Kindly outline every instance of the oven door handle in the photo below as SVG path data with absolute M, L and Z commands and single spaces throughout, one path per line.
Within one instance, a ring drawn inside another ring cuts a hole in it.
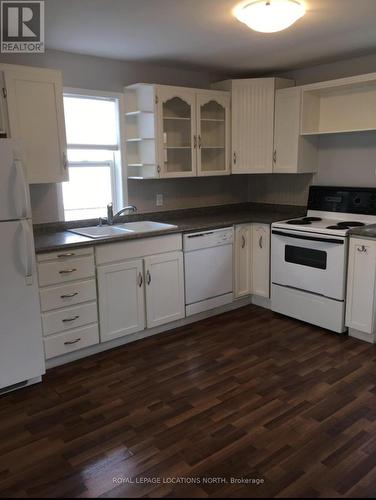
M 304 240 L 321 242 L 328 243 L 339 244 L 343 245 L 344 244 L 344 240 L 337 239 L 333 238 L 322 238 L 318 237 L 301 235 L 288 233 L 280 231 L 274 230 L 272 230 L 272 234 L 280 235 L 283 236 L 295 239 L 300 239 Z

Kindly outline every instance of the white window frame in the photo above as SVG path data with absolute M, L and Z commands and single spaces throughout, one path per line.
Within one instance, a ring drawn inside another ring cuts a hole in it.
M 118 146 L 108 145 L 75 145 L 67 145 L 67 149 L 94 150 L 107 150 L 114 151 L 114 162 L 110 162 L 112 166 L 111 185 L 114 210 L 117 211 L 127 204 L 128 197 L 127 178 L 127 174 L 125 164 L 125 139 L 124 122 L 123 118 L 125 114 L 124 95 L 121 93 L 68 87 L 64 87 L 63 92 L 64 97 L 70 95 L 84 98 L 113 99 L 117 101 L 118 117 Z M 65 212 L 64 208 L 62 184 L 60 183 L 57 190 L 58 200 L 58 210 L 60 220 L 65 220 Z M 106 165 L 107 166 L 109 162 L 71 162 L 69 166 L 77 165 L 81 167 Z

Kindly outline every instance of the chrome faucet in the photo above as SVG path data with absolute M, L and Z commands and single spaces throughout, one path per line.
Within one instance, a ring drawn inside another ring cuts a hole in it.
M 137 209 L 134 205 L 130 205 L 123 208 L 115 214 L 113 212 L 113 203 L 109 203 L 107 206 L 107 224 L 112 225 L 116 222 L 116 219 L 123 215 L 128 211 L 132 213 L 138 212 L 137 211 Z

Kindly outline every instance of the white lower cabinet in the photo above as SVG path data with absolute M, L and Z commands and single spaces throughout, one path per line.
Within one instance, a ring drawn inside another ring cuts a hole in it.
M 376 318 L 375 314 L 376 296 L 376 241 L 356 238 L 350 238 L 347 291 L 346 312 L 346 324 L 350 329 L 349 335 L 371 342 L 375 342 L 376 338 Z
M 147 327 L 150 328 L 183 318 L 185 315 L 184 282 L 183 256 L 182 252 L 174 252 L 145 258 L 146 301 L 147 319 Z
M 100 337 L 102 342 L 125 336 L 142 330 L 146 328 L 153 328 L 183 318 L 185 314 L 183 258 L 181 235 L 170 235 L 164 237 L 150 238 L 127 243 L 120 243 L 101 246 L 97 251 L 97 264 L 98 296 L 100 320 Z M 117 261 L 122 254 L 124 261 Z M 152 251 L 153 255 L 148 254 Z
M 43 328 L 45 355 L 46 359 L 58 357 L 99 343 L 97 304 L 97 297 L 95 275 L 94 252 L 93 247 L 88 247 L 67 252 L 52 252 L 38 255 L 38 273 L 42 322 Z
M 235 227 L 235 297 L 238 298 L 251 294 L 267 298 L 270 298 L 270 226 L 267 224 L 242 224 Z
M 145 305 L 143 279 L 143 259 L 139 259 L 98 267 L 97 277 L 98 281 L 99 306 L 100 324 L 100 333 L 101 341 L 107 341 L 139 331 L 145 328 Z
M 238 298 L 251 294 L 251 267 L 252 247 L 251 242 L 252 232 L 252 228 L 251 224 L 243 224 L 235 227 L 235 253 L 234 251 L 235 259 L 235 297 Z
M 266 224 L 252 224 L 252 247 L 251 270 L 252 292 L 255 295 L 268 298 L 270 297 L 270 226 Z

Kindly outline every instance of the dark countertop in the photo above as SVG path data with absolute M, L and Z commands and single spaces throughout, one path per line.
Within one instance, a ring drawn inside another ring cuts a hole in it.
M 351 229 L 349 233 L 351 235 L 349 236 L 368 238 L 376 238 L 376 224 L 371 224 L 361 227 L 359 227 Z
M 174 224 L 177 228 L 153 232 L 134 234 L 127 233 L 122 236 L 93 239 L 78 235 L 66 230 L 69 223 L 63 223 L 39 225 L 34 228 L 35 247 L 37 253 L 65 250 L 66 249 L 104 244 L 169 234 L 201 231 L 221 228 L 237 224 L 254 222 L 270 224 L 277 221 L 306 215 L 306 209 L 302 207 L 283 205 L 270 205 L 250 203 L 246 204 L 216 207 L 209 207 L 205 209 L 180 210 L 176 211 L 144 214 L 124 218 L 120 222 L 128 222 L 138 220 L 149 220 Z M 76 222 L 70 227 L 82 227 L 95 224 L 88 224 L 88 221 L 81 221 L 78 226 Z

